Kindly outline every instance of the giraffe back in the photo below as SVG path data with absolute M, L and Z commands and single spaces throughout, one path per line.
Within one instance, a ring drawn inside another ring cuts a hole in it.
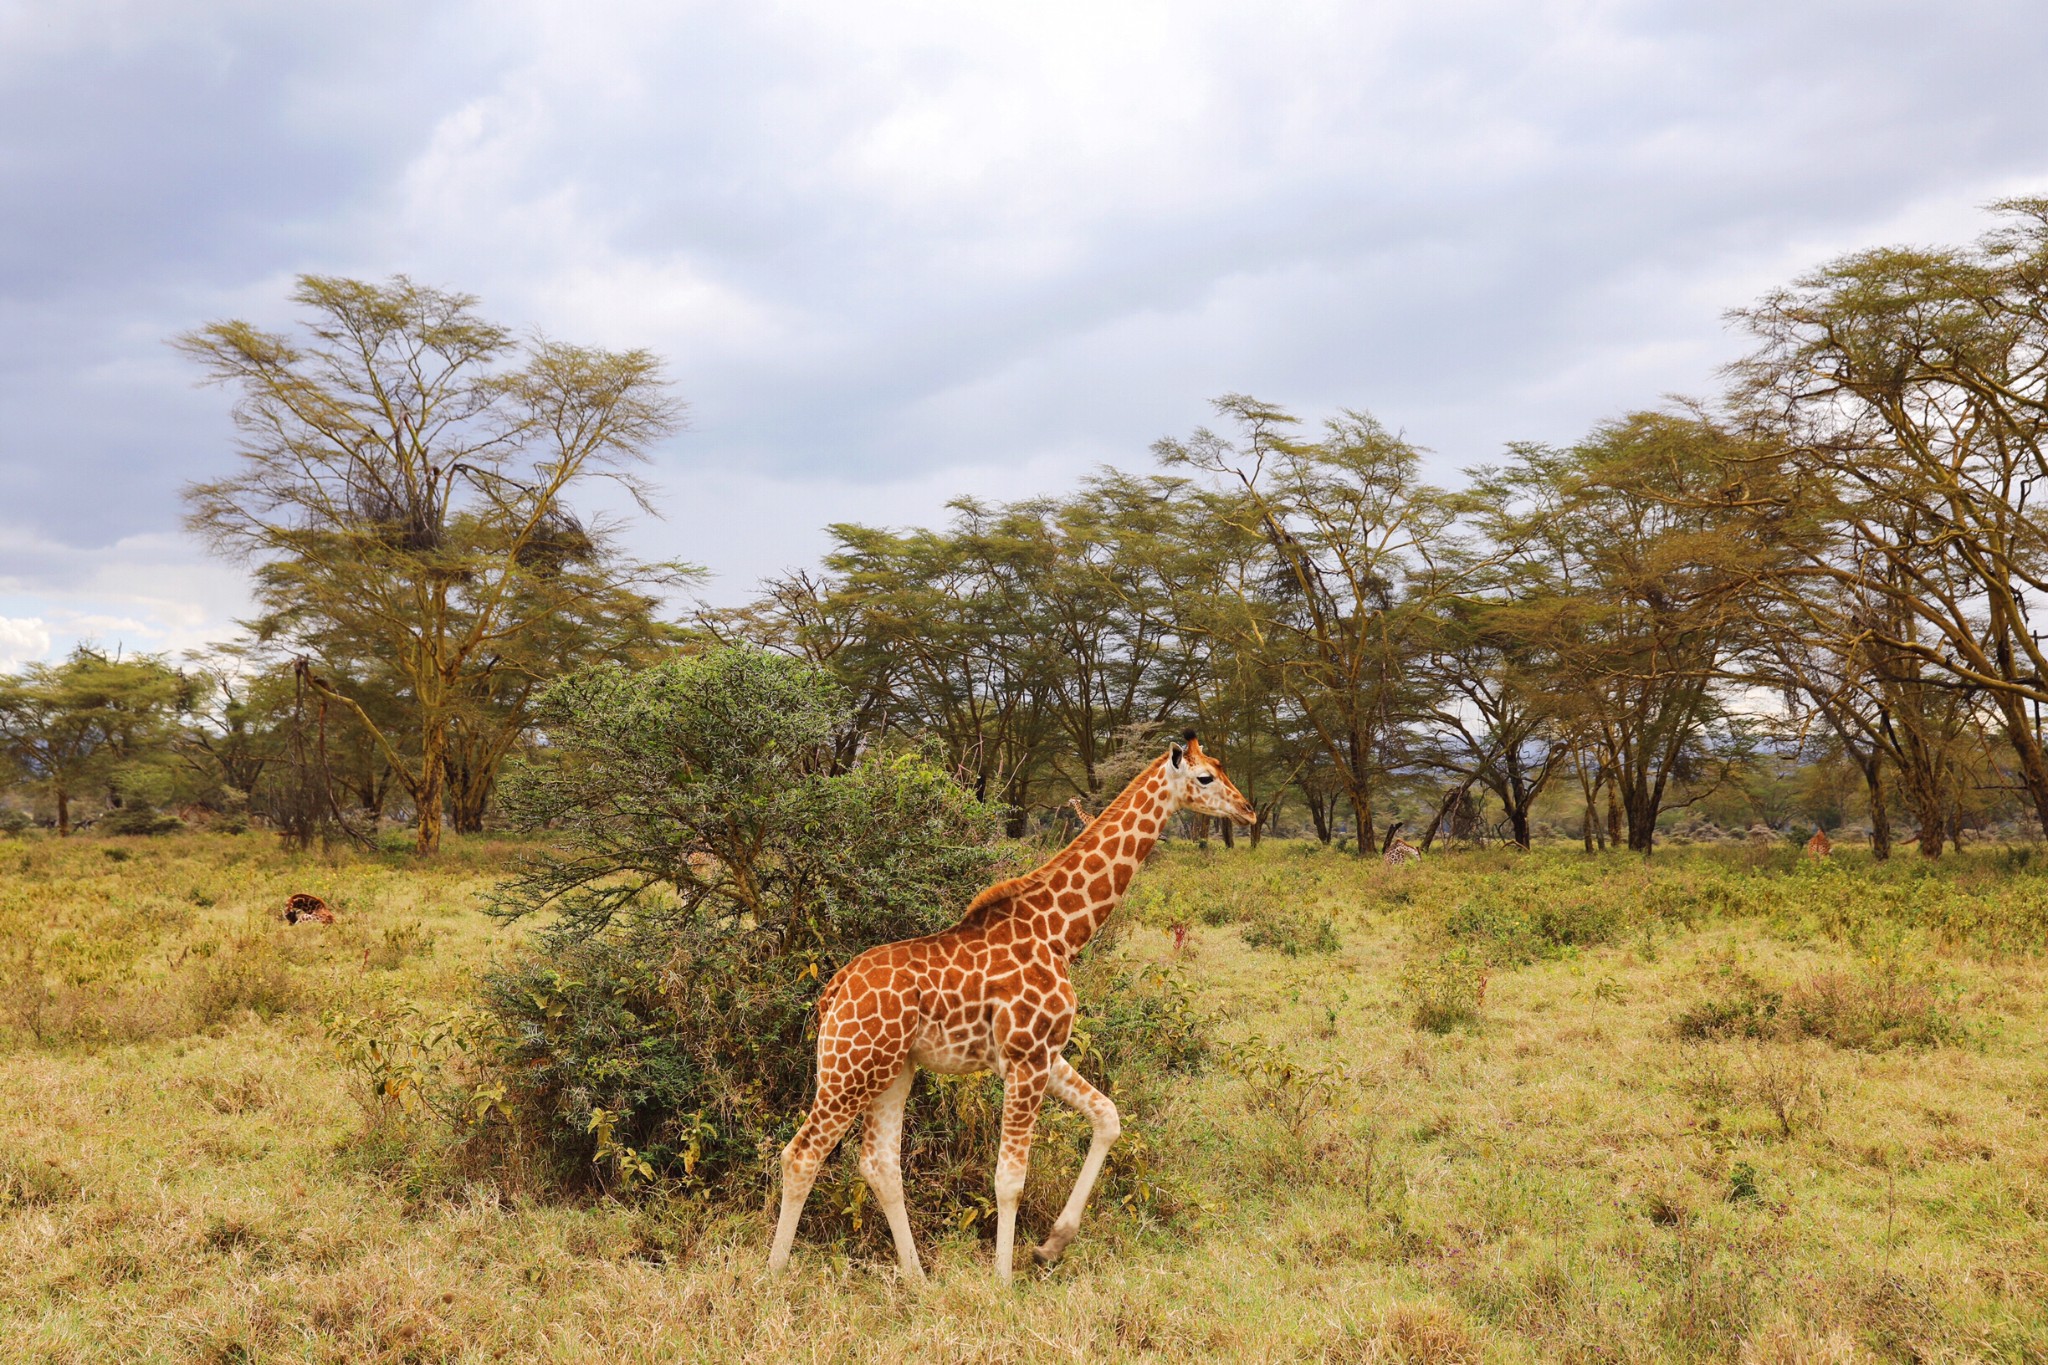
M 1406 864 L 1420 861 L 1422 855 L 1419 849 L 1402 838 L 1396 837 L 1383 855 L 1383 864 L 1388 867 L 1398 867 Z

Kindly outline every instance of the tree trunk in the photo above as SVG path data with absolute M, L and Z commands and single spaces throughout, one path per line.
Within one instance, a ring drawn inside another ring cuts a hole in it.
M 445 738 L 438 726 L 430 725 L 422 733 L 421 779 L 414 794 L 417 823 L 416 853 L 424 856 L 438 853 L 441 840 L 445 789 Z
M 1320 844 L 1326 847 L 1330 845 L 1333 839 L 1331 828 L 1329 805 L 1327 799 L 1305 792 L 1305 800 L 1309 810 L 1313 827 Z
M 1874 749 L 1869 757 L 1861 763 L 1867 785 L 1871 809 L 1871 847 L 1874 860 L 1885 861 L 1891 856 L 1891 832 L 1888 807 L 1889 795 L 1884 786 L 1882 758 Z
M 1623 826 L 1621 805 L 1615 781 L 1610 777 L 1607 786 L 1606 837 L 1606 845 L 1610 847 L 1622 845 L 1623 840 Z
M 1526 850 L 1531 847 L 1530 816 L 1528 807 L 1525 805 L 1512 808 L 1508 811 L 1513 841 L 1520 847 Z
M 1998 703 L 2005 719 L 2008 738 L 2019 760 L 2021 778 L 2035 807 L 2036 815 L 2044 836 L 2048 836 L 2048 759 L 2028 722 L 2026 700 L 2002 695 Z
M 1627 827 L 1627 846 L 1631 852 L 1649 854 L 1653 848 L 1658 802 L 1654 793 L 1646 782 L 1638 781 L 1628 792 L 1624 802 Z
M 1226 849 L 1234 849 L 1234 841 L 1235 827 L 1232 821 L 1224 819 L 1218 821 L 1223 842 Z
M 461 770 L 450 783 L 451 823 L 458 834 L 481 834 L 490 797 L 494 786 L 493 774 Z
M 1588 855 L 1595 851 L 1595 823 L 1593 803 L 1589 800 L 1583 807 L 1582 816 L 1582 835 L 1584 850 Z
M 1355 853 L 1361 857 L 1369 855 L 1374 839 L 1374 822 L 1370 796 L 1354 792 L 1351 798 L 1354 820 Z
M 1946 823 L 1938 802 L 1929 803 L 1916 801 L 1919 852 L 1923 858 L 1938 859 L 1944 851 Z
M 58 822 L 58 832 L 61 837 L 68 837 L 71 832 L 70 811 L 70 801 L 68 791 L 60 784 L 55 791 Z

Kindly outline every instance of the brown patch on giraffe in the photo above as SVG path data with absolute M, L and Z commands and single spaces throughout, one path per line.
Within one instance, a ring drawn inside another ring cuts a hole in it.
M 1058 902 L 1060 909 L 1071 914 L 1079 911 L 1086 905 L 1085 897 L 1078 891 L 1071 891 L 1063 894 L 1059 897 Z
M 1107 861 L 1100 851 L 1091 851 L 1083 862 L 1083 867 L 1087 873 L 1099 873 L 1107 865 Z

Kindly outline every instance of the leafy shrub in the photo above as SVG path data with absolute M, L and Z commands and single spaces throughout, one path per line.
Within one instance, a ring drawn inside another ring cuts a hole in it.
M 1523 963 L 1562 956 L 1582 948 L 1610 942 L 1626 926 L 1619 900 L 1604 888 L 1566 887 L 1539 881 L 1518 879 L 1484 885 L 1449 914 L 1444 927 L 1453 937 L 1484 947 L 1490 957 L 1500 963 Z
M 1254 1036 L 1230 1051 L 1228 1068 L 1246 1082 L 1252 1108 L 1275 1117 L 1292 1137 L 1302 1138 L 1319 1118 L 1333 1110 L 1355 1088 L 1349 1073 L 1341 1063 L 1320 1066 L 1302 1062 L 1285 1049 Z
M 1859 974 L 1823 973 L 1788 988 L 1771 988 L 1748 974 L 1738 974 L 1724 994 L 1705 997 L 1682 1009 L 1672 1021 L 1679 1038 L 1692 1041 L 1722 1039 L 1775 1040 L 1821 1039 L 1839 1048 L 1878 1052 L 1899 1047 L 1931 1048 L 1961 1042 L 1968 1033 L 1958 1013 L 1956 992 L 1944 988 L 1930 973 L 1909 973 L 1896 957 L 1874 960 Z
M 294 1011 L 301 1002 L 300 992 L 289 971 L 285 958 L 273 935 L 256 935 L 239 941 L 227 952 L 200 960 L 188 968 L 187 993 L 195 1025 L 206 1029 L 229 1021 L 246 1011 L 266 1019 Z
M 0 836 L 18 836 L 25 833 L 32 827 L 33 821 L 28 812 L 17 807 L 7 806 L 0 806 Z
M 116 835 L 151 836 L 175 832 L 185 827 L 185 822 L 176 815 L 159 810 L 145 803 L 132 802 L 105 814 L 97 823 L 100 832 Z
M 1329 916 L 1281 904 L 1262 906 L 1251 914 L 1242 933 L 1247 946 L 1278 951 L 1288 956 L 1333 953 L 1341 946 L 1333 919 Z
M 1681 1010 L 1673 1021 L 1678 1038 L 1691 1041 L 1733 1038 L 1763 1038 L 1775 1035 L 1783 1000 L 1782 993 L 1751 988 L 1726 997 L 1703 999 Z
M 606 1167 L 695 1185 L 736 1187 L 763 1176 L 808 1102 L 814 1065 L 815 1006 L 822 982 L 862 949 L 947 927 L 998 868 L 998 810 L 975 800 L 922 753 L 870 753 L 843 767 L 848 711 L 830 680 L 791 659 L 734 648 L 635 671 L 609 667 L 569 676 L 548 688 L 538 702 L 549 754 L 507 774 L 505 811 L 521 828 L 551 831 L 554 844 L 493 893 L 501 915 L 552 914 L 532 953 L 491 975 L 484 984 L 485 1058 L 505 1086 L 505 1103 L 565 1177 L 587 1179 Z
M 1413 1027 L 1444 1035 L 1456 1027 L 1480 1023 L 1488 981 L 1487 965 L 1467 949 L 1454 948 L 1411 958 L 1400 976 L 1399 987 Z
M 1119 1098 L 1131 1096 L 1152 1081 L 1174 1074 L 1192 1074 L 1202 1069 L 1210 1055 L 1210 1019 L 1196 1008 L 1193 995 L 1178 972 L 1156 964 L 1128 965 L 1107 958 L 1092 947 L 1075 965 L 1072 976 L 1080 1006 L 1069 1049 L 1069 1058 L 1093 1084 Z

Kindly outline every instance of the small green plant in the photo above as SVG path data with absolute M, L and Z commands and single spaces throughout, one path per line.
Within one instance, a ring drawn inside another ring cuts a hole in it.
M 303 998 L 275 935 L 260 933 L 237 940 L 227 951 L 196 959 L 187 969 L 187 995 L 196 1025 L 203 1029 L 226 1023 L 246 1011 L 262 1018 L 273 1018 L 297 1010 Z
M 504 1086 L 494 1081 L 473 1084 L 459 1062 L 479 1044 L 481 1021 L 469 1011 L 430 1013 L 411 1003 L 374 1005 L 360 1012 L 332 1006 L 320 1015 L 326 1039 L 347 1071 L 357 1101 L 372 1121 L 438 1119 L 461 1128 L 481 1123 L 494 1113 L 504 1115 Z
M 1411 957 L 1399 979 L 1399 990 L 1413 1027 L 1443 1035 L 1458 1027 L 1478 1024 L 1482 1019 L 1489 974 L 1485 961 L 1465 947 L 1453 947 Z
M 1763 1043 L 1749 1046 L 1744 1054 L 1750 1096 L 1776 1119 L 1782 1137 L 1791 1138 L 1797 1130 L 1818 1121 L 1828 1107 L 1829 1095 L 1813 1056 L 1804 1045 Z
M 1255 1035 L 1229 1051 L 1226 1064 L 1229 1070 L 1245 1081 L 1253 1108 L 1275 1116 L 1292 1137 L 1302 1138 L 1315 1121 L 1335 1108 L 1353 1088 L 1348 1070 L 1340 1063 L 1317 1066 L 1302 1062 L 1287 1051 Z
M 415 920 L 387 928 L 382 933 L 381 941 L 364 953 L 364 966 L 382 970 L 394 970 L 412 957 L 423 957 L 432 954 L 437 935 Z
M 1762 1199 L 1756 1168 L 1749 1161 L 1737 1161 L 1732 1167 L 1730 1173 L 1730 1187 L 1726 1197 L 1729 1202 L 1756 1202 Z
M 1341 945 L 1334 921 L 1330 916 L 1280 905 L 1270 905 L 1254 911 L 1247 920 L 1243 933 L 1245 943 L 1251 947 L 1277 951 L 1287 956 L 1334 953 Z
M 1681 1009 L 1672 1021 L 1677 1037 L 1690 1041 L 1726 1039 L 1819 1039 L 1839 1048 L 1880 1052 L 1901 1047 L 1933 1048 L 1962 1042 L 1968 1033 L 1959 1012 L 1960 991 L 1945 986 L 1928 971 L 1909 971 L 1898 955 L 1871 958 L 1859 973 L 1825 972 L 1789 987 L 1773 988 L 1743 972 L 1734 975 L 1723 994 L 1706 996 Z

